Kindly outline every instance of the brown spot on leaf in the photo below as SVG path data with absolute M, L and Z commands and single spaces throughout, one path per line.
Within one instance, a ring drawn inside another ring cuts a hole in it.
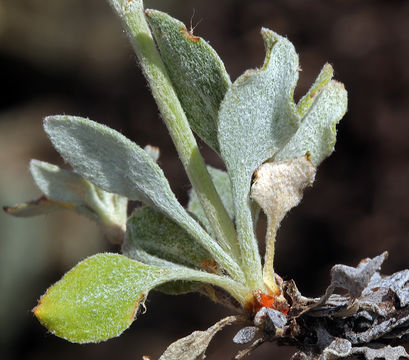
M 31 201 L 26 204 L 30 205 L 42 205 L 42 204 L 50 201 L 47 197 L 43 195 L 38 199 Z M 22 205 L 20 204 L 12 206 L 3 206 L 3 211 L 9 214 L 11 214 L 16 211 L 20 209 L 21 209 Z
M 204 270 L 211 273 L 218 273 L 219 269 L 219 265 L 217 263 L 214 259 L 205 259 L 200 263 L 200 267 Z
M 194 36 L 192 32 L 188 31 L 186 27 L 184 25 L 182 28 L 182 31 L 185 37 L 194 42 L 198 42 L 200 39 L 200 37 L 196 36 Z
M 135 318 L 137 314 L 139 308 L 139 304 L 140 306 L 141 302 L 143 302 L 146 297 L 146 294 L 142 294 L 136 302 L 134 306 L 134 308 L 131 315 L 130 319 L 131 323 Z

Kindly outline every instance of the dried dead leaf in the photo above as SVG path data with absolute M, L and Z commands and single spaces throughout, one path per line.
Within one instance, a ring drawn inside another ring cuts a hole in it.
M 230 316 L 221 320 L 205 331 L 196 331 L 189 335 L 176 341 L 170 345 L 162 355 L 159 360 L 200 360 L 205 358 L 205 352 L 210 342 L 215 335 L 226 326 L 232 324 L 241 320 L 242 318 L 238 316 Z

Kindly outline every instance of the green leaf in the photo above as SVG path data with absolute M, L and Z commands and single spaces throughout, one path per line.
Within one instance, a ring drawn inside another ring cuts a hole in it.
M 237 297 L 243 302 L 243 288 L 238 284 L 227 278 L 181 267 L 163 268 L 145 265 L 120 255 L 106 253 L 93 256 L 81 262 L 71 270 L 58 282 L 48 289 L 33 311 L 36 316 L 44 326 L 55 335 L 77 343 L 99 342 L 117 336 L 130 326 L 136 316 L 139 307 L 151 289 L 165 282 L 183 279 L 213 283 L 224 288 L 232 289 Z
M 293 46 L 286 38 L 282 37 L 267 29 L 262 29 L 266 50 L 265 62 L 261 69 L 247 71 L 235 81 L 227 92 L 220 109 L 218 135 L 221 153 L 231 179 L 236 213 L 236 223 L 242 254 L 242 258 L 245 274 L 249 277 L 248 281 L 256 288 L 263 286 L 260 282 L 261 274 L 261 261 L 258 252 L 257 242 L 254 235 L 249 194 L 252 175 L 259 165 L 271 157 L 282 148 L 298 128 L 299 120 L 293 100 L 293 91 L 298 78 L 298 57 Z
M 234 208 L 232 192 L 230 179 L 228 175 L 225 171 L 214 168 L 210 166 L 206 166 L 209 172 L 216 189 L 217 193 L 218 193 L 229 216 L 233 220 L 234 218 Z M 204 227 L 208 233 L 214 236 L 214 233 L 210 223 L 201 205 L 197 195 L 194 189 L 192 188 L 189 193 L 188 209 L 200 222 Z
M 199 282 L 187 281 L 180 280 L 178 281 L 173 281 L 162 284 L 155 288 L 156 291 L 159 291 L 165 294 L 170 295 L 181 295 L 185 294 L 199 291 L 202 288 L 203 284 Z
M 214 239 L 209 236 L 178 202 L 170 187 L 168 182 L 160 168 L 150 156 L 141 148 L 121 134 L 107 127 L 84 118 L 69 116 L 53 116 L 45 118 L 44 127 L 54 146 L 62 156 L 76 171 L 94 184 L 107 191 L 125 196 L 132 200 L 142 200 L 145 204 L 155 207 L 177 223 L 196 239 L 233 278 L 243 281 L 243 274 L 237 263 L 220 246 Z
M 146 18 L 150 26 L 169 76 L 188 119 L 191 128 L 211 147 L 218 152 L 219 148 L 217 137 L 217 127 L 218 111 L 222 100 L 231 83 L 223 63 L 215 51 L 205 40 L 189 33 L 183 23 L 162 12 L 154 10 L 146 10 Z
M 274 161 L 278 161 L 295 158 L 304 155 L 309 152 L 312 163 L 317 166 L 334 151 L 334 147 L 336 140 L 336 125 L 344 115 L 347 109 L 347 93 L 343 84 L 331 79 L 322 89 L 319 93 L 315 95 L 315 100 L 303 118 L 300 127 L 296 133 L 281 151 L 274 157 Z
M 135 249 L 141 249 L 152 255 L 174 263 L 194 267 L 203 268 L 203 265 L 211 261 L 212 259 L 211 255 L 201 246 L 182 228 L 177 224 L 156 210 L 148 207 L 144 207 L 134 211 L 127 223 L 127 230 L 124 244 L 122 248 L 122 253 L 134 259 Z M 140 258 L 138 260 L 143 262 L 144 259 Z

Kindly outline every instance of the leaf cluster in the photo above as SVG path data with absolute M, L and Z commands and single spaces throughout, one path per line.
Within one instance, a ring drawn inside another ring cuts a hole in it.
M 111 240 L 122 243 L 122 254 L 98 254 L 82 261 L 46 292 L 34 310 L 35 315 L 51 332 L 70 341 L 82 343 L 106 340 L 122 333 L 133 321 L 150 290 L 155 288 L 174 295 L 197 290 L 222 303 L 239 304 L 244 313 L 253 316 L 266 298 L 273 309 L 285 301 L 273 267 L 275 235 L 282 219 L 290 209 L 300 202 L 304 188 L 313 182 L 317 166 L 333 151 L 336 138 L 336 125 L 347 109 L 347 94 L 342 84 L 333 80 L 333 68 L 326 63 L 308 93 L 297 103 L 293 96 L 299 73 L 298 55 L 288 39 L 264 28 L 260 31 L 265 44 L 265 60 L 260 68 L 247 71 L 232 83 L 219 56 L 205 40 L 190 33 L 181 22 L 162 12 L 154 10 L 144 11 L 142 1 L 109 0 L 124 25 L 192 185 L 187 209 L 179 203 L 157 161 L 160 152 L 152 147 L 142 148 L 117 131 L 85 118 L 64 115 L 50 116 L 44 120 L 44 129 L 56 149 L 73 170 L 66 170 L 34 159 L 29 166 L 34 180 L 44 195 L 40 200 L 7 208 L 8 213 L 18 216 L 40 215 L 59 209 L 70 209 L 99 223 Z M 225 170 L 206 167 L 198 149 L 192 130 L 219 155 L 225 165 Z M 259 252 L 255 229 L 260 208 L 268 217 L 264 266 Z M 144 204 L 128 217 L 127 203 L 136 200 Z

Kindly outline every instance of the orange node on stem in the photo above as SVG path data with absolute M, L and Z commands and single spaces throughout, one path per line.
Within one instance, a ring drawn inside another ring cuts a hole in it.
M 262 307 L 273 309 L 279 311 L 285 315 L 287 315 L 290 309 L 290 307 L 284 297 L 280 296 L 280 292 L 276 295 L 269 295 L 264 293 L 260 290 L 254 292 L 253 298 L 251 302 L 250 301 L 246 307 L 246 309 L 254 314 L 258 312 Z

